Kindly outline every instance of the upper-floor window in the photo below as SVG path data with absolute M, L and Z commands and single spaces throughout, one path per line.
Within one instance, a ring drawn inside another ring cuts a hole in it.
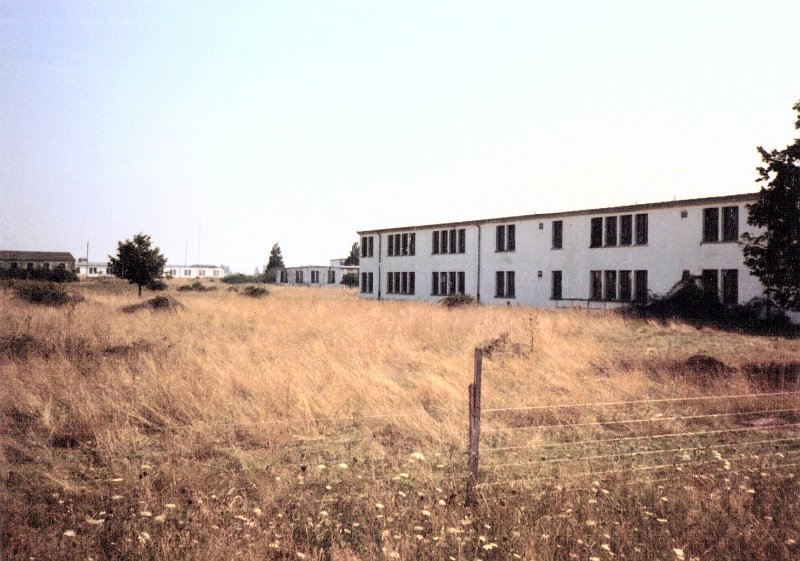
M 629 214 L 620 216 L 620 233 L 619 244 L 622 246 L 630 246 L 633 242 L 633 216 Z
M 552 222 L 552 249 L 562 249 L 563 245 L 563 221 L 558 220 Z
M 719 240 L 719 208 L 707 208 L 703 210 L 703 242 L 715 242 Z
M 510 224 L 508 225 L 498 225 L 496 228 L 496 252 L 502 252 L 515 251 L 515 224 Z
M 734 242 L 738 240 L 739 236 L 739 210 L 738 206 L 731 206 L 727 207 L 722 207 L 721 219 L 721 240 L 724 242 Z M 703 242 L 715 242 L 720 241 L 720 208 L 712 207 L 703 209 Z
M 466 229 L 460 229 L 439 230 L 433 231 L 432 240 L 432 254 L 446 254 L 465 253 L 466 247 Z
M 373 257 L 374 253 L 374 236 L 365 236 L 361 238 L 361 257 Z
M 636 236 L 635 241 L 636 245 L 648 245 L 648 214 L 644 213 L 642 214 L 636 214 L 635 217 Z
M 617 216 L 610 216 L 605 218 L 605 246 L 617 246 Z
M 389 234 L 387 238 L 387 256 L 402 256 L 415 255 L 415 233 L 396 234 Z
M 602 246 L 602 228 L 603 224 L 602 219 L 603 218 L 597 217 L 591 219 L 590 246 L 593 248 Z
M 723 207 L 723 213 L 722 217 L 723 221 L 722 226 L 722 237 L 724 242 L 733 242 L 738 240 L 739 236 L 738 214 L 739 208 L 738 206 Z

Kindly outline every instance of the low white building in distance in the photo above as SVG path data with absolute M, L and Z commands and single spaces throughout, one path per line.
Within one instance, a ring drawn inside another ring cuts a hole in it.
M 179 279 L 220 279 L 225 276 L 225 272 L 221 266 L 211 265 L 194 264 L 187 266 L 165 265 L 163 272 L 164 276 L 168 278 Z
M 318 266 L 312 265 L 292 267 L 287 267 L 278 271 L 278 276 L 277 280 L 279 284 L 288 285 L 302 285 L 328 287 L 336 287 L 341 286 L 342 278 L 349 273 L 358 275 L 359 266 L 355 265 L 344 265 L 344 258 L 330 260 L 330 265 L 326 266 Z
M 108 263 L 109 262 L 90 262 L 85 258 L 79 258 L 75 268 L 75 272 L 79 278 L 110 278 L 114 276 Z
M 724 304 L 744 303 L 763 294 L 763 286 L 744 264 L 740 236 L 747 228 L 748 205 L 759 197 L 755 193 L 565 212 L 360 231 L 360 297 L 378 299 L 436 300 L 450 294 L 470 294 L 485 303 L 512 304 L 543 307 L 599 303 L 605 307 L 646 300 L 653 294 L 662 295 L 688 274 L 703 276 L 703 285 L 715 291 Z

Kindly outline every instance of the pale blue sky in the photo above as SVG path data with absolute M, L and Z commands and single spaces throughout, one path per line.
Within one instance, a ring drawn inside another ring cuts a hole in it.
M 411 2 L 197 2 L 149 1 L 45 2 L 0 0 L 0 249 L 65 250 L 81 257 L 89 240 L 91 260 L 105 260 L 118 241 L 145 231 L 174 264 L 196 261 L 201 222 L 200 260 L 250 273 L 265 262 L 272 242 L 280 242 L 287 265 L 318 264 L 346 254 L 361 229 L 756 191 L 757 145 L 781 149 L 795 138 L 793 105 L 800 97 L 800 1 L 749 1 Z

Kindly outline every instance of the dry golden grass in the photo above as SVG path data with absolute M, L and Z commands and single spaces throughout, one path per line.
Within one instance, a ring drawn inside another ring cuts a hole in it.
M 543 409 L 485 412 L 479 507 L 464 508 L 467 387 L 472 377 L 472 350 L 490 339 L 502 339 L 484 365 L 483 406 L 497 408 L 794 391 L 794 378 L 764 381 L 745 374 L 749 364 L 800 362 L 799 342 L 630 320 L 611 314 L 486 307 L 447 310 L 430 304 L 360 301 L 352 291 L 273 287 L 269 296 L 256 300 L 226 291 L 172 294 L 184 305 L 176 311 L 120 312 L 121 307 L 139 302 L 134 290 L 119 283 L 78 285 L 87 302 L 60 310 L 22 303 L 0 289 L 0 443 L 0 475 L 3 480 L 3 559 L 513 559 L 692 559 L 797 559 L 800 528 L 797 427 L 798 396 Z M 687 357 L 698 354 L 714 356 L 728 367 L 710 375 L 684 367 Z M 593 424 L 659 416 L 668 418 L 634 424 Z M 581 424 L 577 427 L 512 430 L 542 424 Z M 678 439 L 638 439 L 665 433 L 694 433 Z M 613 438 L 613 445 L 575 443 Z M 737 416 L 730 413 L 763 410 L 771 413 Z

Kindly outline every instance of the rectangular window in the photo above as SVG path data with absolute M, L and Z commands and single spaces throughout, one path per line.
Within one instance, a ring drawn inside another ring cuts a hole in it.
M 552 222 L 552 249 L 562 249 L 563 245 L 563 221 L 559 220 Z
M 556 300 L 561 300 L 563 295 L 562 294 L 562 271 L 552 271 L 551 292 L 551 299 Z
M 729 207 L 723 207 L 722 212 L 723 210 L 723 242 L 733 242 L 738 241 L 739 235 L 739 226 L 738 222 L 739 210 L 739 206 L 733 206 Z
M 703 210 L 703 242 L 717 242 L 719 239 L 719 208 L 707 208 Z
M 707 270 L 703 269 L 701 275 L 703 290 L 707 296 L 717 298 L 719 297 L 719 274 L 718 270 Z
M 319 271 L 311 271 L 311 283 L 319 283 Z
M 728 305 L 738 305 L 738 269 L 730 269 L 728 270 L 722 270 L 722 290 L 723 304 Z
M 409 235 L 408 254 L 413 256 L 414 254 L 415 256 L 415 233 L 410 233 Z
M 647 270 L 637 270 L 635 273 L 635 298 L 637 302 L 645 303 L 649 300 L 648 279 L 648 274 Z
M 10 264 L 10 268 L 13 270 L 16 270 L 18 268 L 18 264 L 17 262 L 13 262 Z
M 617 217 L 615 216 L 605 217 L 605 246 L 617 246 Z
M 635 227 L 636 245 L 648 245 L 648 214 L 635 214 Z
M 408 294 L 408 273 L 404 271 L 401 275 L 401 293 L 404 294 Z
M 466 247 L 466 240 L 465 229 L 458 229 L 458 253 L 465 253 Z
M 457 252 L 457 232 L 454 228 L 449 231 L 449 253 L 454 254 Z
M 398 233 L 394 237 L 394 255 L 397 256 L 401 255 L 401 237 Z
M 333 270 L 329 270 L 328 273 L 328 284 L 334 284 L 335 282 L 335 271 Z
M 433 272 L 432 275 L 431 290 L 431 294 L 437 296 L 435 295 L 439 295 L 439 273 L 437 272 Z
M 28 262 L 30 263 L 27 263 L 26 267 L 28 271 L 32 271 L 34 267 L 34 264 L 32 262 Z
M 505 240 L 506 228 L 502 225 L 498 225 L 496 228 L 496 251 L 501 252 L 505 250 Z
M 401 283 L 400 272 L 395 272 L 394 275 L 394 289 L 395 293 L 400 293 L 401 291 Z
M 619 272 L 619 300 L 626 302 L 631 301 L 632 297 L 632 285 L 631 270 L 623 270 Z
M 438 254 L 439 252 L 439 231 L 433 231 L 432 238 L 432 254 Z
M 602 246 L 602 226 L 603 222 L 601 217 L 591 218 L 590 247 L 594 248 Z
M 515 225 L 512 224 L 507 226 L 507 234 L 506 247 L 506 251 L 515 251 Z
M 402 234 L 401 250 L 401 254 L 404 255 L 409 255 L 409 235 L 407 234 Z
M 615 270 L 607 270 L 604 272 L 605 290 L 604 296 L 606 301 L 612 301 L 616 300 L 616 290 L 617 274 Z
M 454 272 L 449 272 L 448 277 L 448 294 L 455 294 L 456 292 L 456 273 Z
M 447 273 L 445 272 L 440 272 L 439 276 L 440 278 L 440 294 L 443 295 L 447 295 Z
M 632 245 L 633 241 L 633 216 L 629 214 L 620 216 L 620 245 L 624 246 L 628 246 Z
M 387 237 L 387 256 L 393 256 L 394 254 L 394 235 L 390 233 Z
M 495 297 L 503 297 L 505 294 L 505 272 L 501 271 L 496 271 L 496 286 Z
M 389 294 L 393 294 L 394 292 L 394 274 L 391 272 L 387 272 L 387 282 L 386 293 Z
M 594 270 L 590 272 L 590 300 L 602 300 L 602 271 Z
M 363 272 L 361 274 L 361 283 L 360 290 L 363 294 L 367 292 L 367 273 Z M 363 250 L 363 246 L 362 246 L 362 252 Z
M 506 274 L 506 298 L 515 298 L 515 271 L 507 271 Z
M 445 254 L 448 252 L 448 246 L 449 248 L 448 239 L 448 230 L 442 230 L 440 237 L 441 242 L 440 247 L 440 253 Z
M 373 257 L 374 253 L 374 239 L 372 236 L 368 237 L 368 257 Z M 370 280 L 372 278 L 370 275 Z M 372 273 L 369 274 L 371 275 Z
M 413 295 L 415 294 L 415 272 L 409 272 L 408 277 L 408 294 Z
M 361 257 L 373 257 L 374 253 L 374 238 L 371 236 L 366 236 L 361 238 Z
M 369 272 L 371 273 L 368 273 L 368 291 L 369 293 L 373 293 L 373 284 L 374 280 L 373 277 L 373 273 Z
M 465 294 L 465 272 L 461 271 L 457 273 L 457 281 L 458 285 L 457 289 L 459 294 Z

